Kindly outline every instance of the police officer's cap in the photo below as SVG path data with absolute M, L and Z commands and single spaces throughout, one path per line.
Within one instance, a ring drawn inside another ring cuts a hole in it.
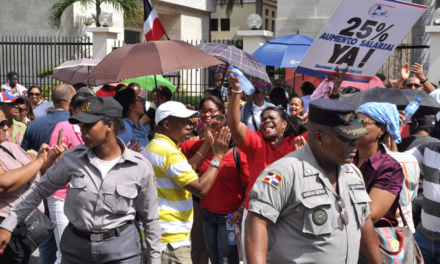
M 357 123 L 357 107 L 351 104 L 344 102 L 334 100 L 322 99 L 318 99 L 316 100 L 312 100 L 309 105 L 309 121 L 318 124 L 332 127 L 337 133 L 344 137 L 348 139 L 355 139 L 369 133 L 361 125 Z
M 78 114 L 68 119 L 71 124 L 85 123 L 87 124 L 90 123 L 94 123 L 99 121 L 105 117 L 111 117 L 122 118 L 123 108 L 117 101 L 110 97 L 93 96 L 88 98 L 84 103 L 82 111 Z

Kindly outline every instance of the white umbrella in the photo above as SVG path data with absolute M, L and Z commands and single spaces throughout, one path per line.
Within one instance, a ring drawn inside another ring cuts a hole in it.
M 76 83 L 84 83 L 88 85 L 96 86 L 101 85 L 108 83 L 107 81 L 94 80 L 86 81 L 85 79 L 101 60 L 97 59 L 81 59 L 79 60 L 67 61 L 55 68 L 55 72 L 52 76 L 52 78 L 72 85 Z

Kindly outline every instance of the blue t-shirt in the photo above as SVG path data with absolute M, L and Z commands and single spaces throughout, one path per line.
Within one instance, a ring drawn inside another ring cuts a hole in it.
M 48 144 L 54 128 L 59 122 L 67 121 L 70 116 L 70 112 L 63 110 L 49 110 L 47 114 L 29 123 L 25 132 L 21 146 L 25 151 L 32 149 L 38 151 L 42 144 L 44 143 Z
M 149 143 L 147 131 L 146 130 L 139 120 L 138 121 L 138 125 L 140 129 L 137 129 L 135 125 L 132 121 L 127 118 L 123 119 L 125 126 L 125 131 L 121 132 L 118 136 L 126 145 L 129 141 L 130 142 L 130 146 L 128 147 L 132 147 L 136 142 L 139 143 L 140 147 L 143 148 Z M 134 140 L 134 136 L 136 137 L 136 141 Z
M 51 103 L 47 101 L 43 101 L 42 103 L 38 105 L 34 108 L 33 109 L 34 116 L 37 118 L 41 117 L 45 115 L 46 115 L 47 111 L 48 108 L 53 107 Z

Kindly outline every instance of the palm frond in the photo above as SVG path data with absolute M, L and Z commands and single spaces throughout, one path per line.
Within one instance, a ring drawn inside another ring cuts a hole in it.
M 101 2 L 109 4 L 117 11 L 123 10 L 124 12 L 124 17 L 135 17 L 143 8 L 139 0 L 104 0 Z
M 218 0 L 218 2 L 223 10 L 224 7 L 226 7 L 225 13 L 228 18 L 229 18 L 232 13 L 234 6 L 239 6 L 243 7 L 243 0 Z
M 55 29 L 58 30 L 62 29 L 61 22 L 62 15 L 66 10 L 67 8 L 76 2 L 80 2 L 81 5 L 85 7 L 89 6 L 91 4 L 95 2 L 92 0 L 61 0 L 57 2 L 50 8 L 49 13 L 48 21 L 50 26 Z

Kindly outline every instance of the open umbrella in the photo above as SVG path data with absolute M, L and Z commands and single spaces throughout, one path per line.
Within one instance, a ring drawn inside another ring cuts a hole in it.
M 164 41 L 150 41 L 131 45 L 127 45 L 117 49 L 106 56 L 94 69 L 87 78 L 87 80 L 104 80 L 108 82 L 116 82 L 127 79 L 150 75 L 164 74 L 169 72 L 188 69 L 203 68 L 218 64 L 222 62 L 210 55 L 202 51 L 196 47 L 186 42 L 175 40 L 166 40 Z
M 82 59 L 78 60 L 67 61 L 55 68 L 54 75 L 53 73 L 52 78 L 69 84 L 81 83 L 85 83 L 89 85 L 96 86 L 100 85 L 105 84 L 105 82 L 99 81 L 86 81 L 86 78 L 94 68 L 102 60 L 96 59 Z
M 216 72 L 221 72 L 223 75 L 227 70 L 227 68 L 231 65 L 238 69 L 242 71 L 246 77 L 253 83 L 260 81 L 271 84 L 270 78 L 268 76 L 264 66 L 254 57 L 252 55 L 237 48 L 235 46 L 222 44 L 212 43 L 206 43 L 197 45 L 198 48 L 222 61 L 222 63 L 208 68 Z
M 372 102 L 383 102 L 395 104 L 399 110 L 404 110 L 407 105 L 412 101 L 414 101 L 417 97 L 421 98 L 420 107 L 416 113 L 419 115 L 436 115 L 440 110 L 440 105 L 435 99 L 430 96 L 424 91 L 416 90 L 398 89 L 388 88 L 390 89 L 385 89 L 377 87 L 375 88 L 356 93 L 351 94 L 347 94 L 341 95 L 339 100 L 341 101 L 350 103 L 356 106 L 359 106 L 365 103 Z
M 259 48 L 252 54 L 261 64 L 266 65 L 283 68 L 290 67 L 297 67 L 299 63 L 309 48 L 312 44 L 314 40 L 313 38 L 297 34 L 293 35 L 284 36 L 276 38 L 270 40 L 265 44 Z
M 177 88 L 167 79 L 160 75 L 153 76 L 149 75 L 151 76 L 145 76 L 134 78 L 122 80 L 125 83 L 131 83 L 133 82 L 139 84 L 140 87 L 146 90 L 151 91 L 156 87 L 157 82 L 157 86 L 162 85 L 166 86 L 167 87 L 173 92 L 175 92 Z
M 351 86 L 357 88 L 361 91 L 362 91 L 378 87 L 382 88 L 386 88 L 386 86 L 380 78 L 376 76 L 374 76 L 370 81 L 369 83 L 365 83 L 349 81 L 344 81 L 341 83 L 341 87 L 345 88 L 349 86 Z

